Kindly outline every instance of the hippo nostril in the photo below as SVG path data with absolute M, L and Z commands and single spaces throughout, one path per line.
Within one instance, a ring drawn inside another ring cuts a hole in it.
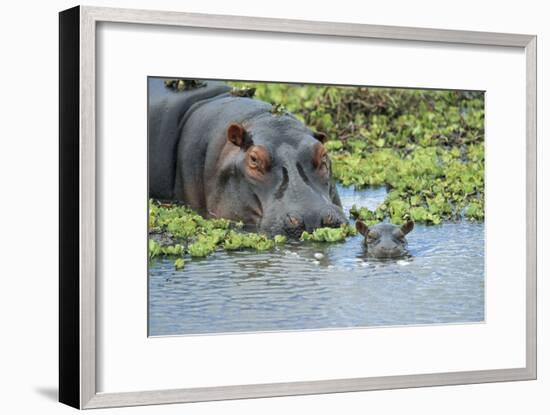
M 304 221 L 300 218 L 296 216 L 290 215 L 292 214 L 287 214 L 283 230 L 284 234 L 288 237 L 293 238 L 300 238 L 300 237 L 305 229 Z
M 301 220 L 296 217 L 291 215 L 287 215 L 287 220 L 288 224 L 294 227 L 296 227 L 301 226 L 302 222 Z
M 338 216 L 338 215 L 333 212 L 328 212 L 322 219 L 322 226 L 327 227 L 338 227 L 343 223 Z
M 325 226 L 329 226 L 334 224 L 335 219 L 331 213 L 330 213 L 326 215 L 325 216 L 322 220 L 322 225 Z

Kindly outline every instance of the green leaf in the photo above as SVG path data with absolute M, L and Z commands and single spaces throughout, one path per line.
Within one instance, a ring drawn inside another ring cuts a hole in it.
M 174 265 L 176 270 L 179 270 L 184 268 L 185 262 L 183 258 L 179 258 L 175 260 Z

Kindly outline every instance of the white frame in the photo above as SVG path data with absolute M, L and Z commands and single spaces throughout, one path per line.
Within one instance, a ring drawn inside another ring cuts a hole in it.
M 79 193 L 73 196 L 79 212 L 72 223 L 78 225 L 77 231 L 79 250 L 78 258 L 68 258 L 61 248 L 60 267 L 67 261 L 75 262 L 77 275 L 60 271 L 60 304 L 78 311 L 76 326 L 63 331 L 66 316 L 60 311 L 60 344 L 67 345 L 60 355 L 60 401 L 82 409 L 108 407 L 295 395 L 446 385 L 536 379 L 536 36 L 528 35 L 459 31 L 263 18 L 104 8 L 81 6 L 60 13 L 60 84 L 64 82 L 63 74 L 75 70 L 74 63 L 78 57 L 78 74 L 73 74 L 78 88 L 74 92 L 60 85 L 60 131 L 66 122 L 74 127 L 60 132 L 60 155 L 64 152 L 64 145 L 73 142 Z M 196 27 L 211 29 L 238 30 L 320 35 L 354 38 L 369 38 L 524 48 L 526 59 L 526 111 L 527 191 L 526 324 L 526 367 L 520 368 L 330 380 L 181 389 L 116 393 L 98 393 L 96 389 L 96 221 L 96 82 L 96 28 L 98 22 L 108 22 Z M 79 105 L 77 119 L 69 118 L 63 108 L 71 103 Z M 67 227 L 72 224 L 67 220 L 60 228 L 60 244 L 67 240 Z M 70 46 L 62 41 L 72 33 L 79 41 Z M 63 177 L 61 177 L 61 203 L 71 195 L 63 191 Z M 76 381 L 79 388 L 68 386 Z M 72 344 L 65 336 L 72 336 Z M 66 63 L 72 59 L 73 67 Z

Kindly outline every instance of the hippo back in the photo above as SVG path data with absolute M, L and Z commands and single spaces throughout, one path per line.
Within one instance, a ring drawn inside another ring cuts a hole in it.
M 176 152 L 178 141 L 181 135 L 182 122 L 187 112 L 194 104 L 223 96 L 231 91 L 231 87 L 221 82 L 211 81 L 206 82 L 206 86 L 185 91 L 177 92 L 164 87 L 164 80 L 150 78 L 149 83 L 149 89 L 150 97 L 149 102 L 148 133 L 149 197 L 168 200 L 173 199 L 174 183 L 176 168 Z

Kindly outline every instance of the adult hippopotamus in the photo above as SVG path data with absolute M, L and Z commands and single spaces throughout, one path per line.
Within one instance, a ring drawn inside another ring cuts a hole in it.
M 319 227 L 337 227 L 346 222 L 337 190 L 331 176 L 331 162 L 323 144 L 326 138 L 324 134 L 312 131 L 291 114 L 260 100 L 234 95 L 230 87 L 220 82 L 206 81 L 199 88 L 180 92 L 166 91 L 149 102 L 149 193 L 151 198 L 179 200 L 207 217 L 219 217 L 243 222 L 262 232 L 272 235 L 277 234 L 299 237 L 304 230 L 311 231 Z

